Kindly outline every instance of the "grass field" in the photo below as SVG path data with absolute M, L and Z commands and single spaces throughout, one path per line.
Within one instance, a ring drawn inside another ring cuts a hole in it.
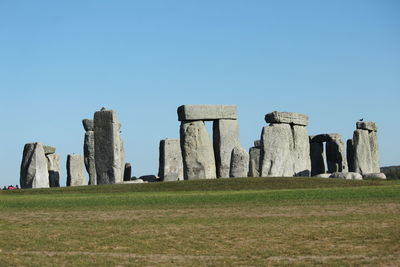
M 345 265 L 400 266 L 400 180 L 386 181 L 381 180 L 351 181 L 337 179 L 297 178 L 244 178 L 143 184 L 113 185 L 9 191 L 0 191 L 0 266 L 124 266 L 128 265 L 197 266 L 211 265 L 218 266 L 243 265 L 247 266 L 284 265 Z

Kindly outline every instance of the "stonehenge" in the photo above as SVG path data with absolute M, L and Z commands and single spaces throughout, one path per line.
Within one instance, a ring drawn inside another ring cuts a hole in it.
M 160 141 L 159 150 L 159 168 L 158 175 L 162 181 L 178 181 L 184 179 L 183 170 L 182 151 L 181 153 L 180 140 L 178 139 L 164 139 Z
M 67 169 L 67 186 L 79 186 L 86 185 L 86 181 L 84 171 L 84 157 L 81 155 L 74 154 L 72 155 L 67 155 L 67 161 L 66 165 Z
M 249 168 L 248 177 L 259 177 L 260 175 L 260 171 L 261 147 L 261 140 L 257 140 L 254 142 L 254 146 L 249 149 Z
M 281 176 L 285 177 L 296 176 L 310 176 L 311 171 L 310 148 L 310 144 L 307 130 L 308 118 L 306 115 L 296 113 L 282 112 L 273 111 L 275 112 L 266 114 L 265 119 L 269 126 L 265 126 L 262 131 L 261 138 L 262 147 L 261 148 L 261 172 L 260 176 L 264 177 L 271 176 Z
M 328 173 L 341 172 L 347 172 L 347 161 L 345 153 L 345 147 L 340 134 L 322 134 L 311 136 L 309 137 L 310 143 L 310 155 L 312 168 L 311 169 L 311 175 L 313 176 L 325 173 L 326 170 Z M 325 143 L 325 152 L 324 148 L 323 143 Z
M 89 176 L 89 185 L 96 185 L 97 183 L 97 179 L 95 161 L 95 155 L 94 134 L 94 121 L 91 119 L 83 119 L 82 122 L 83 126 L 85 130 L 84 145 L 83 152 L 84 150 L 84 164 Z
M 237 146 L 233 148 L 231 158 L 230 172 L 229 176 L 232 177 L 247 177 L 249 168 L 249 154 L 245 149 L 238 146 Z
M 46 155 L 47 161 L 48 170 L 49 178 L 49 186 L 52 187 L 60 187 L 60 173 L 59 160 L 59 156 L 56 154 L 48 154 Z
M 117 119 L 117 115 L 115 111 L 102 108 L 100 111 L 95 112 L 94 117 L 94 143 L 95 165 L 97 180 L 97 184 L 108 184 L 121 183 L 123 180 L 125 162 L 124 161 L 124 151 L 122 139 L 120 136 L 120 131 L 121 125 Z
M 22 160 L 20 170 L 20 184 L 21 188 L 44 188 L 49 187 L 49 175 L 47 158 L 46 158 L 44 146 L 40 143 L 27 143 L 24 147 Z
M 356 123 L 356 129 L 353 134 L 353 138 L 347 141 L 347 159 L 351 167 L 350 171 L 359 173 L 363 175 L 370 173 L 380 173 L 379 158 L 379 151 L 377 137 L 377 125 L 373 122 L 362 122 L 360 121 Z
M 181 121 L 180 132 L 180 137 L 184 174 L 184 178 L 188 180 L 197 179 L 229 178 L 230 174 L 231 156 L 233 148 L 240 145 L 239 136 L 239 128 L 237 120 L 237 109 L 235 105 L 182 105 L 177 109 L 178 116 L 178 120 Z M 213 121 L 213 145 L 205 126 L 204 121 Z

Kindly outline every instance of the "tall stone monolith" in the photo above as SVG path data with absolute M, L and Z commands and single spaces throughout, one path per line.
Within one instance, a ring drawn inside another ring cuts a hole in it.
M 233 148 L 240 145 L 239 132 L 239 126 L 237 120 L 229 119 L 222 119 L 213 121 L 213 141 L 215 157 L 217 174 L 217 178 L 229 178 L 230 174 L 231 156 Z
M 310 144 L 310 148 L 311 168 L 311 175 L 314 176 L 325 173 L 325 156 L 323 143 L 315 142 L 311 142 Z
M 97 184 L 111 184 L 123 182 L 124 166 L 125 163 L 124 158 L 124 154 L 123 143 L 120 134 L 121 125 L 119 122 L 115 111 L 103 109 L 94 113 L 94 135 L 95 157 L 95 161 L 97 180 Z
M 165 139 L 160 141 L 159 148 L 159 170 L 158 175 L 162 181 L 176 181 L 184 179 L 183 168 L 183 162 L 181 148 L 179 139 Z
M 131 180 L 132 172 L 132 168 L 130 163 L 125 163 L 124 172 L 123 182 L 124 181 L 129 181 Z
M 84 119 L 82 122 L 85 130 L 84 145 L 84 162 L 87 173 L 88 171 L 89 179 L 89 185 L 96 185 L 97 183 L 97 179 L 95 161 L 95 142 L 94 125 L 94 121 L 90 119 Z
M 47 160 L 49 177 L 49 186 L 52 187 L 60 187 L 60 174 L 59 159 L 59 155 L 55 154 L 47 154 L 46 156 Z
M 259 177 L 260 175 L 260 167 L 261 151 L 261 147 L 258 147 L 254 146 L 256 147 L 251 147 L 249 150 L 249 168 L 248 177 Z
M 182 152 L 184 176 L 185 180 L 202 179 L 212 179 L 216 178 L 216 168 L 214 156 L 213 146 L 203 121 L 182 121 L 180 129 L 180 139 Z
M 348 172 L 348 170 L 345 147 L 340 135 L 338 134 L 331 134 L 329 135 L 330 139 L 326 143 L 326 151 L 327 165 L 328 173 L 343 172 Z
M 81 155 L 72 154 L 74 155 L 67 155 L 67 186 L 78 186 L 87 185 L 86 180 L 84 172 L 84 157 Z
M 21 164 L 20 173 L 20 184 L 21 188 L 44 188 L 49 187 L 49 176 L 47 164 L 47 160 L 43 146 L 41 143 L 29 143 L 24 146 L 23 156 Z

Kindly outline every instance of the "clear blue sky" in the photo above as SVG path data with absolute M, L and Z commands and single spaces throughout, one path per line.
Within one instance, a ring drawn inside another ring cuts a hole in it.
M 310 117 L 309 134 L 338 132 L 346 139 L 351 137 L 357 120 L 361 118 L 376 121 L 379 127 L 379 139 L 382 165 L 400 165 L 400 0 L 291 1 L 244 0 L 182 1 L 163 0 L 157 1 L 91 1 L 87 0 L 49 1 L 0 0 L 0 102 L 2 110 L 0 161 L 0 185 L 19 183 L 19 171 L 24 143 L 39 141 L 56 147 L 61 157 L 61 184 L 65 185 L 65 160 L 68 153 L 82 153 L 84 131 L 80 120 L 90 117 L 103 106 L 117 111 L 121 122 L 127 161 L 132 163 L 133 175 L 157 174 L 159 139 L 179 137 L 176 109 L 181 104 L 237 104 L 238 108 L 242 144 L 246 149 L 260 136 L 265 114 L 275 110 L 305 113 Z

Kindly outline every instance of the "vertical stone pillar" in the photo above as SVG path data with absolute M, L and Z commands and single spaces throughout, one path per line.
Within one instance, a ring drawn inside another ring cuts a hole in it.
M 344 144 L 339 134 L 331 134 L 327 136 L 331 137 L 330 138 L 326 143 L 326 151 L 327 161 L 328 173 L 341 172 L 348 172 L 347 162 L 346 157 Z
M 165 139 L 160 141 L 159 150 L 159 170 L 158 175 L 162 181 L 176 181 L 184 179 L 183 168 L 183 162 L 181 148 L 179 139 Z
M 120 134 L 121 125 L 119 122 L 115 111 L 103 109 L 94 113 L 94 134 L 95 156 L 95 161 L 97 180 L 97 184 L 111 184 L 123 182 L 124 164 L 124 154 L 123 143 Z
M 49 177 L 49 186 L 52 187 L 60 187 L 60 181 L 59 183 L 60 176 L 59 157 L 59 155 L 55 154 L 47 154 L 46 156 L 47 160 Z
M 49 187 L 49 175 L 47 165 L 47 161 L 42 143 L 29 143 L 24 146 L 23 156 L 21 164 L 20 173 L 20 184 L 21 188 L 45 188 Z
M 213 125 L 213 141 L 215 156 L 217 176 L 219 178 L 229 178 L 230 174 L 231 155 L 234 147 L 240 146 L 239 135 L 239 128 L 237 120 L 229 119 L 222 119 L 218 120 L 214 120 Z
M 249 170 L 248 177 L 259 177 L 260 175 L 260 168 L 261 150 L 261 146 L 257 146 L 258 143 L 255 142 L 255 146 L 250 148 L 249 151 Z M 260 140 L 259 143 L 261 143 Z
M 182 121 L 180 129 L 180 137 L 183 161 L 184 180 L 201 179 L 212 179 L 216 178 L 216 170 L 213 147 L 206 128 L 203 121 Z
M 323 143 L 317 142 L 311 142 L 310 144 L 310 148 L 311 168 L 311 175 L 314 176 L 316 175 L 325 173 L 325 163 L 324 148 Z
M 67 155 L 67 165 L 66 163 L 67 171 L 67 186 L 79 186 L 86 185 L 86 181 L 84 171 L 84 159 L 82 155 L 78 155 L 74 154 L 72 155 Z
M 244 149 L 238 146 L 233 148 L 231 157 L 230 172 L 230 177 L 235 177 L 233 178 L 242 177 L 247 177 L 247 176 L 249 169 L 249 156 L 248 152 Z
M 89 119 L 84 119 L 83 121 L 82 119 L 83 126 L 86 132 L 85 134 L 84 141 L 84 159 L 85 167 L 89 175 L 89 185 L 96 185 L 97 183 L 97 179 L 95 161 L 95 154 L 94 133 L 94 124 L 93 120 Z
M 123 182 L 124 181 L 129 181 L 131 180 L 132 168 L 130 163 L 125 163 L 124 172 Z
M 348 139 L 347 142 L 346 150 L 346 154 L 348 165 L 349 172 L 355 172 L 354 161 L 354 152 L 353 141 L 352 139 Z

